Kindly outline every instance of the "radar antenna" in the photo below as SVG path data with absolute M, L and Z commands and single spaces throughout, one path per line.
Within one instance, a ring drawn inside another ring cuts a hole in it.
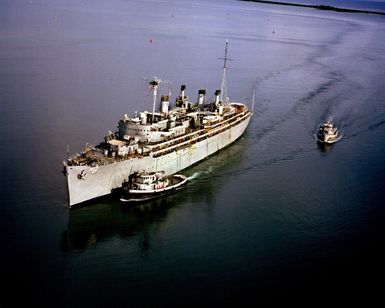
M 152 123 L 154 123 L 155 117 L 155 109 L 156 105 L 157 93 L 159 87 L 161 83 L 167 83 L 168 85 L 168 92 L 169 98 L 171 95 L 171 81 L 167 80 L 163 80 L 155 76 L 149 82 L 149 87 L 153 94 L 153 99 L 152 118 Z M 146 78 L 144 79 L 148 80 L 148 78 Z
M 155 111 L 156 100 L 158 85 L 159 87 L 160 80 L 155 77 L 154 79 L 149 82 L 150 89 L 152 90 L 153 94 L 153 101 L 152 118 L 152 123 L 154 123 Z

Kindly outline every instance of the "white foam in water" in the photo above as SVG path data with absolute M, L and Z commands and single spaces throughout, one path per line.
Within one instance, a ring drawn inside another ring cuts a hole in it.
M 200 172 L 195 172 L 194 174 L 189 177 L 188 176 L 188 180 L 191 180 L 197 178 L 200 174 Z

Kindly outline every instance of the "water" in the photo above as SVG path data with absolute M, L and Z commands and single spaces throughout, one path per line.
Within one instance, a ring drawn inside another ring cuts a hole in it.
M 209 1 L 44 1 L 2 1 L 0 12 L 0 34 L 1 212 L 0 219 L 2 295 L 0 305 L 22 301 L 49 306 L 161 306 L 195 304 L 233 304 L 294 299 L 297 303 L 310 297 L 313 303 L 334 297 L 343 301 L 376 299 L 381 286 L 374 281 L 383 275 L 384 210 L 383 206 L 385 131 L 385 19 L 381 16 L 339 13 L 226 0 Z M 152 108 L 146 79 L 155 75 L 171 82 L 173 99 L 181 84 L 186 84 L 188 96 L 195 98 L 200 87 L 212 93 L 219 87 L 225 38 L 229 41 L 228 95 L 233 99 L 251 104 L 252 92 L 256 90 L 255 114 L 244 136 L 235 144 L 184 172 L 193 179 L 182 192 L 137 208 L 123 207 L 114 196 L 98 200 L 87 206 L 69 210 L 65 178 L 61 172 L 68 144 L 71 152 L 79 151 L 87 142 L 96 143 L 110 130 L 115 130 L 117 121 L 123 114 Z M 314 141 L 314 132 L 321 121 L 332 118 L 343 134 L 343 138 L 331 147 L 321 147 Z

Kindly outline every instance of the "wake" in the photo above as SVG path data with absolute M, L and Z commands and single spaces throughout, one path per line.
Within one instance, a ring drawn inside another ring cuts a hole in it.
M 201 172 L 195 172 L 194 174 L 187 178 L 189 181 L 194 179 L 198 177 L 199 175 L 200 177 Z

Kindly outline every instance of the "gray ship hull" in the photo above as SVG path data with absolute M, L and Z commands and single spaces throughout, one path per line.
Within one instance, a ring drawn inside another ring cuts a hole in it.
M 198 162 L 230 144 L 239 138 L 244 132 L 247 127 L 250 120 L 250 113 L 248 113 L 241 122 L 220 133 L 183 148 L 161 156 L 152 155 L 144 156 L 139 156 L 105 165 L 95 167 L 85 166 L 66 166 L 69 197 L 69 206 L 77 204 L 99 197 L 110 194 L 113 189 L 120 188 L 129 175 L 135 172 L 146 171 L 146 172 L 165 171 L 166 175 L 170 175 L 178 172 Z M 83 176 L 79 177 L 80 173 Z

